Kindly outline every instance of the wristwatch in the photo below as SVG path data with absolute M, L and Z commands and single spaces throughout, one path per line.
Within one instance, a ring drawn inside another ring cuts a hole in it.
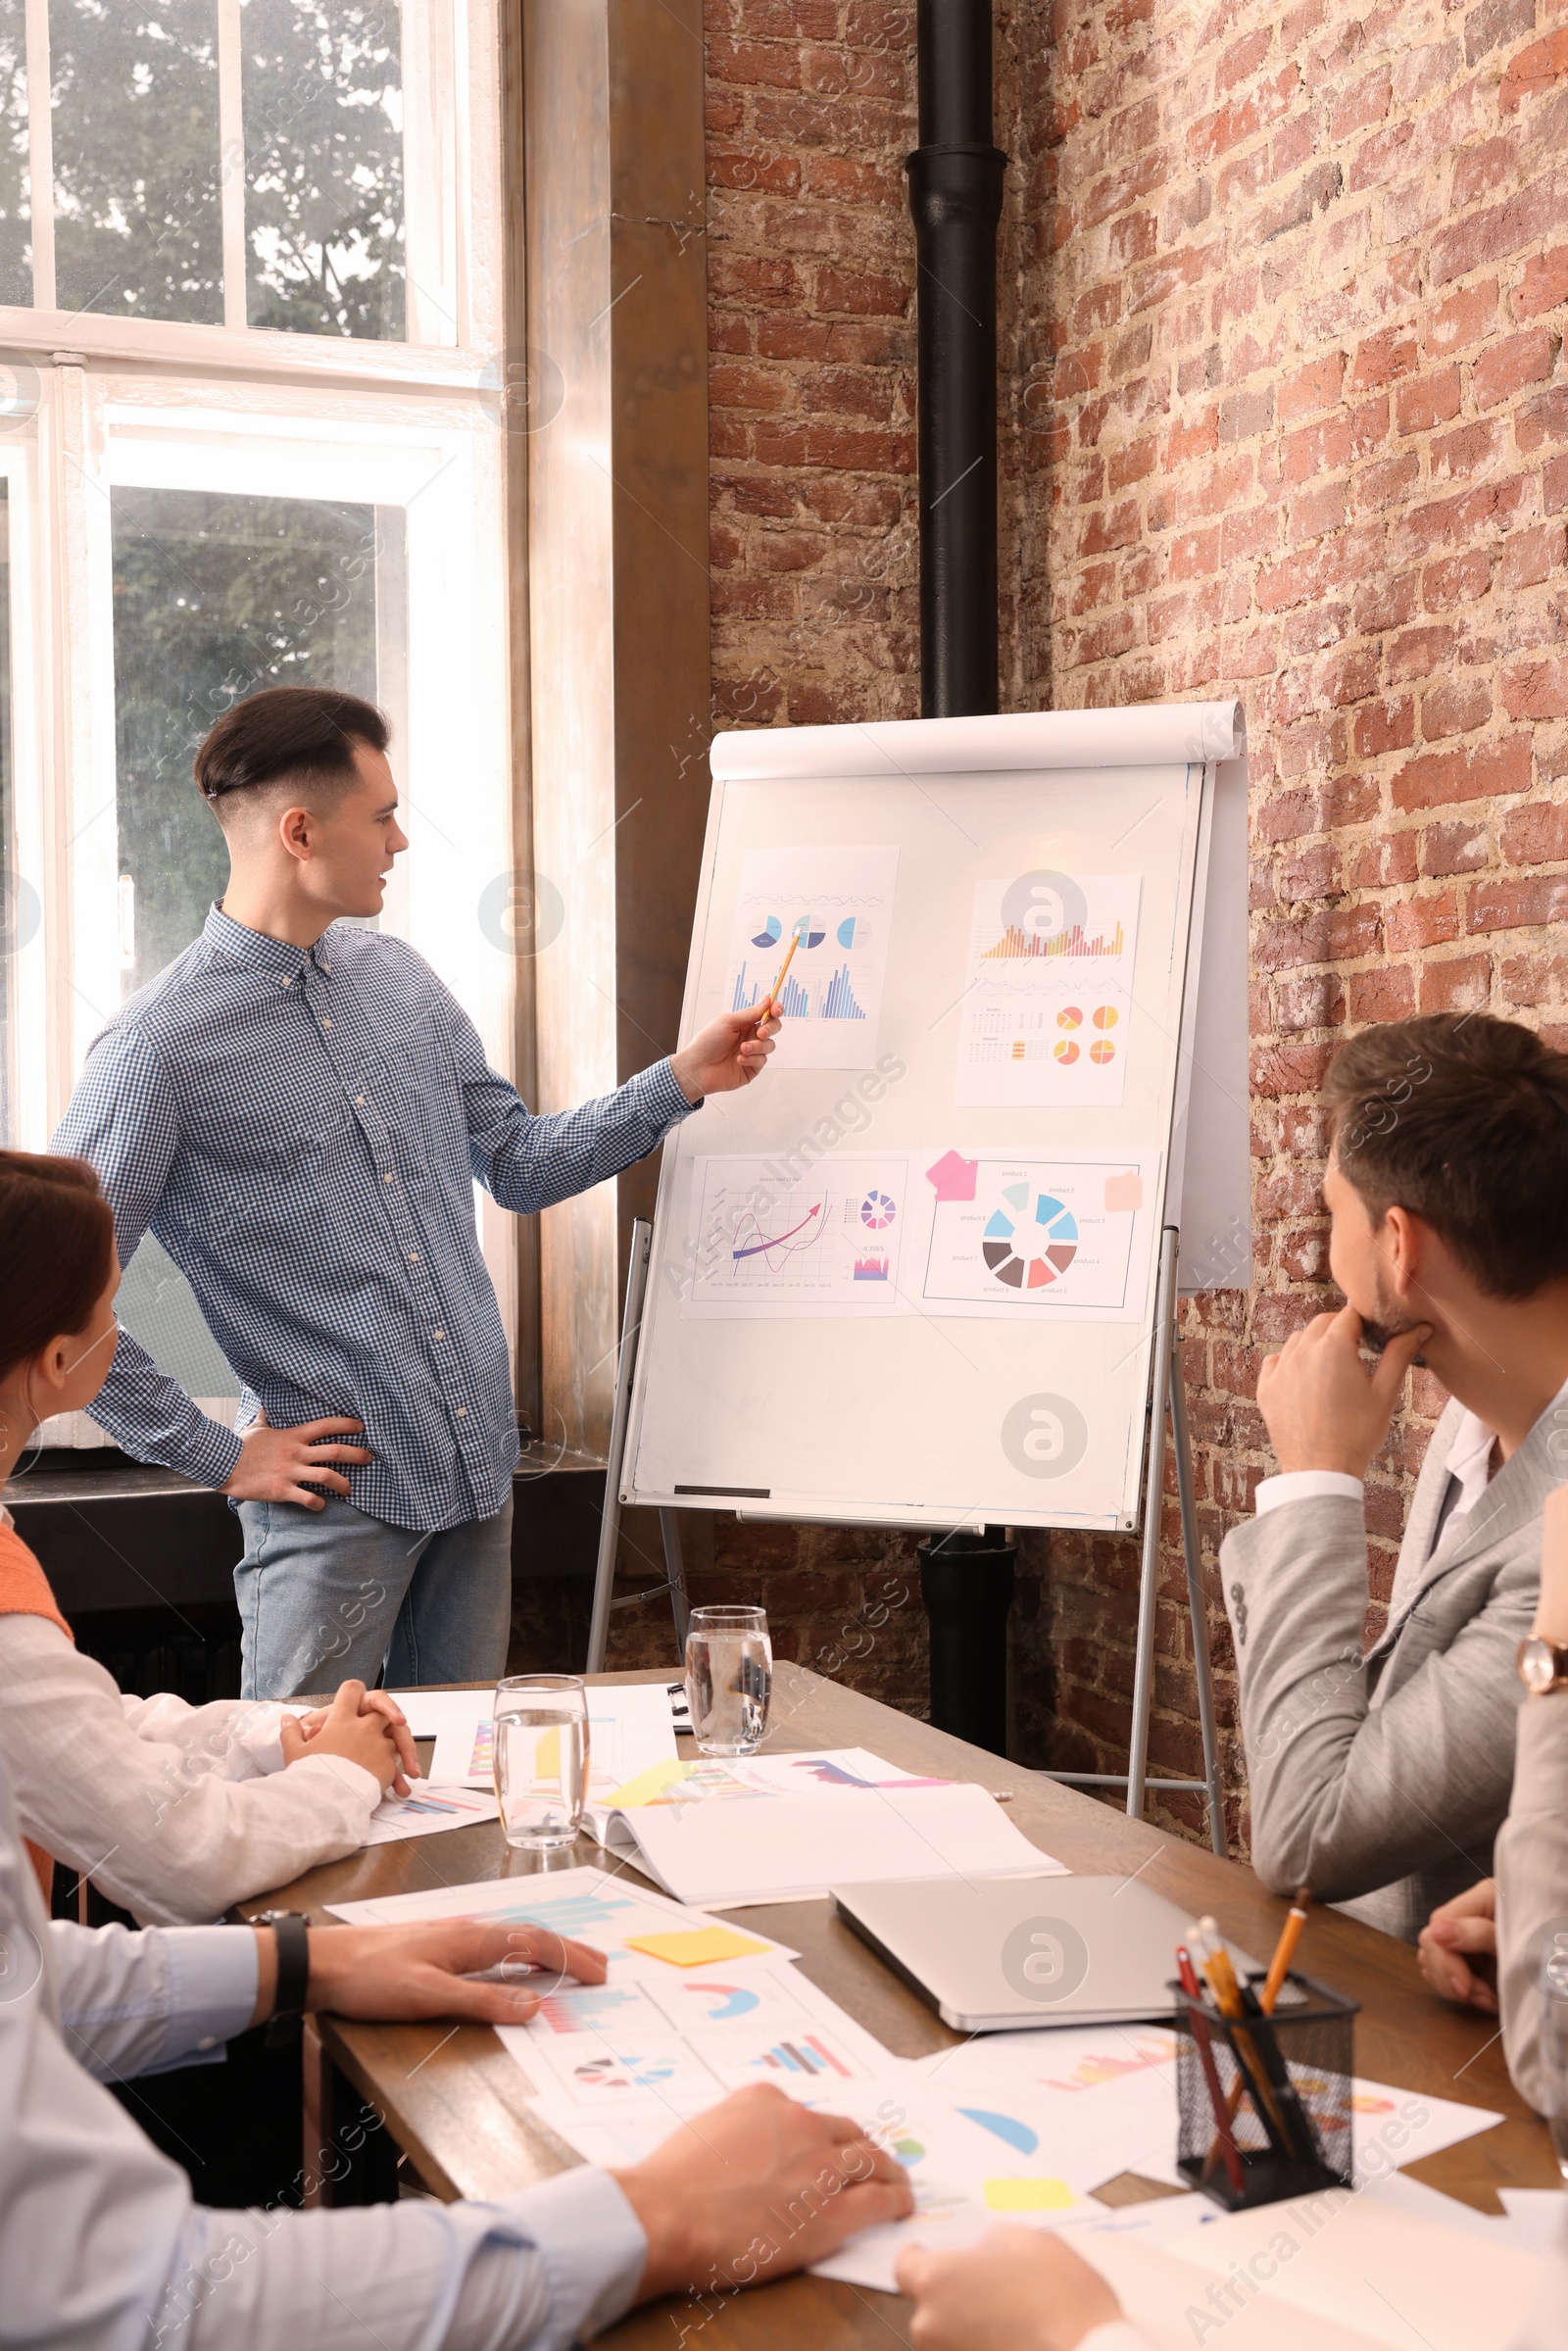
M 273 2009 L 265 2033 L 266 2047 L 285 2047 L 299 2040 L 308 1995 L 310 1967 L 309 1923 L 305 1915 L 280 1909 L 258 1914 L 252 1924 L 271 1927 L 277 1946 L 277 1971 Z
M 1521 1680 L 1532 1696 L 1544 1695 L 1555 1690 L 1568 1689 L 1568 1646 L 1555 1645 L 1544 1637 L 1532 1635 L 1521 1641 L 1517 1653 L 1517 1668 Z

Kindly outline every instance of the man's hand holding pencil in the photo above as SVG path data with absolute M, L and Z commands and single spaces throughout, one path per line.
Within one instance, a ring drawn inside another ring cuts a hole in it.
M 709 1094 L 730 1091 L 751 1083 L 761 1072 L 780 1028 L 779 994 L 801 937 L 796 931 L 767 1000 L 743 1011 L 722 1014 L 671 1059 L 671 1068 L 687 1099 L 696 1105 Z

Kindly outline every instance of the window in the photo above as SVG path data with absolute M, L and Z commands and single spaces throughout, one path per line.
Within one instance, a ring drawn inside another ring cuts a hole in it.
M 513 964 L 477 901 L 512 864 L 504 418 L 492 386 L 505 379 L 496 9 L 470 0 L 46 0 L 0 1 L 0 1136 L 42 1149 L 103 1021 L 195 937 L 227 873 L 220 833 L 190 779 L 195 744 L 229 704 L 269 682 L 333 682 L 387 708 L 411 847 L 380 920 L 425 953 L 475 1019 L 499 1067 L 511 1067 Z M 126 1272 L 121 1313 L 161 1363 L 206 1400 L 220 1362 L 183 1280 L 150 1239 Z M 486 1219 L 486 1250 L 506 1315 L 516 1289 L 511 1219 Z
M 54 0 L 29 12 L 24 0 L 0 0 L 0 299 L 73 312 L 397 340 L 408 334 L 403 85 L 406 46 L 417 50 L 436 11 L 376 0 Z M 50 106 L 33 109 L 30 92 L 48 89 Z

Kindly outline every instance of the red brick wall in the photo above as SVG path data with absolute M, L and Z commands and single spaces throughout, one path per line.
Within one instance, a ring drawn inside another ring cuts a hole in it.
M 1560 350 L 1568 263 L 1568 8 L 1557 0 L 1351 10 L 1341 0 L 1187 6 L 1180 0 L 1061 0 L 998 13 L 998 140 L 1011 155 L 1002 267 L 1004 671 L 1012 708 L 1242 694 L 1252 738 L 1255 1289 L 1195 1307 L 1185 1337 L 1210 1590 L 1218 1602 L 1213 1548 L 1269 1464 L 1252 1397 L 1258 1354 L 1325 1299 L 1317 1080 L 1344 1025 L 1478 1003 L 1567 1034 L 1568 673 L 1564 621 L 1568 392 Z M 712 0 L 709 18 L 714 689 L 719 724 L 826 720 L 916 710 L 912 247 L 899 164 L 913 139 L 912 12 L 842 0 Z M 1016 1621 L 1022 1759 L 1115 1769 L 1127 1731 L 1137 1558 L 1125 1541 L 1034 1542 Z M 1173 1550 L 1159 1632 L 1155 1761 L 1170 1770 L 1197 1763 L 1190 1661 Z M 1441 1398 L 1426 1383 L 1374 1473 L 1376 1588 L 1386 1592 L 1410 1470 Z M 819 1570 L 818 1538 L 773 1533 L 755 1563 L 780 1600 Z M 833 1611 L 792 1614 L 799 1654 L 833 1641 Z M 760 1538 L 720 1532 L 721 1561 L 739 1573 Z M 902 1691 L 920 1668 L 917 1634 L 889 1669 Z M 1216 1609 L 1217 1659 L 1228 1703 L 1228 1643 Z
M 1562 158 L 1568 108 L 1568 14 L 1544 0 L 1352 10 L 1327 0 L 1188 9 L 1166 0 L 1120 0 L 1109 8 L 1058 7 L 1054 80 L 1061 131 L 1049 256 L 1032 284 L 1041 331 L 1055 350 L 1052 405 L 1030 427 L 1030 473 L 1049 505 L 1052 666 L 1057 703 L 1077 706 L 1237 692 L 1246 699 L 1252 748 L 1252 985 L 1256 1288 L 1191 1314 L 1184 1355 L 1200 1426 L 1203 1534 L 1213 1545 L 1270 1464 L 1251 1396 L 1259 1353 L 1325 1301 L 1316 1085 L 1342 1027 L 1430 1009 L 1483 1005 L 1566 1031 L 1561 921 L 1568 912 L 1568 661 L 1563 660 L 1568 422 L 1560 345 L 1568 263 Z M 1053 1543 L 1058 1705 L 1087 1755 L 1116 1741 L 1125 1721 L 1127 1602 L 1125 1548 Z M 1429 1381 L 1392 1439 L 1372 1494 L 1376 1595 L 1387 1593 L 1408 1477 L 1441 1397 Z M 1161 1760 L 1192 1761 L 1188 1676 L 1174 1584 L 1162 1624 Z

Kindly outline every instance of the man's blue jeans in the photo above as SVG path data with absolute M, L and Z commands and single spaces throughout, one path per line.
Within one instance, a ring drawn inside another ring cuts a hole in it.
M 512 1498 L 497 1516 L 431 1534 L 413 1533 L 372 1519 L 336 1496 L 318 1514 L 295 1503 L 241 1501 L 238 1509 L 247 1547 L 233 1574 L 242 1629 L 242 1694 L 246 1699 L 284 1698 L 332 1690 L 348 1677 L 374 1685 L 385 1663 L 387 1687 L 492 1680 L 505 1674 L 510 1633 Z

